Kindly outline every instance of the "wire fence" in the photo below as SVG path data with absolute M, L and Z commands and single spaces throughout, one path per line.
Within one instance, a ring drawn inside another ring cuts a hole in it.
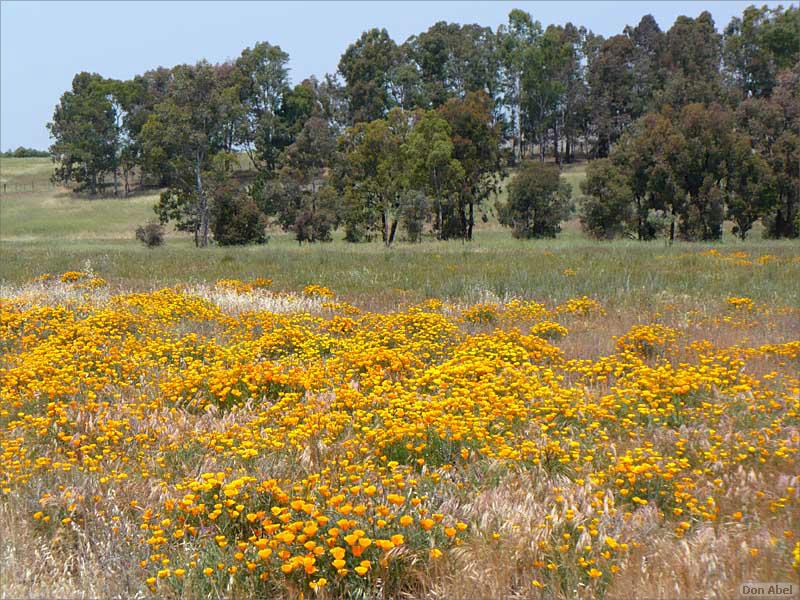
M 31 193 L 54 190 L 57 186 L 52 182 L 40 182 L 30 182 L 26 183 L 22 182 L 2 183 L 0 189 L 4 193 Z

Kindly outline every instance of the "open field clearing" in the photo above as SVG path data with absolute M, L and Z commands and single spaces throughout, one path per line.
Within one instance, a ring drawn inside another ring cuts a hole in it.
M 48 183 L 53 171 L 53 162 L 51 158 L 31 158 L 33 157 L 20 158 L 0 157 L 0 185 L 2 184 L 23 186 L 33 184 L 38 187 L 42 187 Z
M 741 581 L 791 581 L 800 565 L 798 450 L 800 311 L 788 288 L 772 295 L 784 302 L 756 301 L 742 294 L 697 297 L 661 294 L 644 307 L 581 296 L 555 301 L 487 297 L 481 303 L 397 300 L 393 309 L 364 310 L 319 285 L 276 293 L 270 280 L 231 280 L 133 294 L 109 285 L 94 273 L 69 272 L 3 289 L 0 423 L 3 563 L 2 594 L 9 597 L 160 597 L 479 598 L 528 598 L 667 597 L 734 597 Z M 728 257 L 714 251 L 685 258 L 719 273 L 746 272 L 759 281 L 758 269 L 797 270 L 797 258 Z M 579 275 L 560 274 L 566 286 Z
M 7 184 L 7 190 L 0 195 L 0 240 L 22 241 L 43 240 L 132 239 L 136 226 L 154 218 L 153 205 L 157 199 L 158 193 L 136 195 L 128 198 L 105 198 L 89 199 L 75 196 L 65 188 L 51 186 L 50 180 L 53 170 L 53 160 L 45 158 L 5 158 L 0 158 L 0 185 Z

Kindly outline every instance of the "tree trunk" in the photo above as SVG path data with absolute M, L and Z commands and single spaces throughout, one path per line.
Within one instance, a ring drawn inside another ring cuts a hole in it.
M 546 130 L 541 132 L 540 131 L 539 140 L 539 148 L 540 162 L 545 163 L 546 143 L 547 135 Z
M 605 158 L 609 156 L 610 142 L 609 137 L 603 132 L 598 138 L 597 154 L 596 158 Z
M 522 115 L 522 109 L 519 101 L 520 99 L 521 81 L 518 75 L 515 82 L 515 93 L 517 100 L 515 107 L 514 121 L 516 137 L 516 151 L 515 158 L 517 162 L 522 161 L 523 154 Z
M 200 203 L 200 247 L 207 247 L 209 234 L 209 210 L 207 197 L 203 188 L 201 174 L 201 160 L 200 153 L 197 151 L 195 165 L 196 187 Z
M 459 214 L 459 218 L 461 227 L 460 236 L 462 239 L 466 239 L 468 230 L 468 226 L 467 217 L 464 204 L 463 197 L 459 202 L 459 208 L 458 206 Z
M 385 210 L 381 212 L 382 229 L 381 227 L 382 240 L 387 247 L 389 244 L 387 228 L 387 215 Z
M 675 212 L 673 207 L 671 211 L 670 234 L 669 239 L 670 246 L 674 242 L 675 236 Z
M 561 159 L 559 150 L 559 146 L 560 138 L 559 140 L 558 120 L 556 119 L 554 123 L 553 130 L 554 152 L 554 158 L 557 165 L 561 166 Z
M 636 207 L 636 216 L 637 222 L 636 226 L 637 230 L 637 239 L 641 241 L 643 238 L 643 227 L 641 205 L 641 199 L 638 194 L 634 194 L 634 200 Z
M 398 224 L 397 218 L 392 221 L 387 242 L 387 247 L 391 246 L 394 240 Z
M 474 216 L 474 204 L 471 200 L 469 203 L 469 214 L 467 236 L 467 240 L 471 242 L 473 238 Z

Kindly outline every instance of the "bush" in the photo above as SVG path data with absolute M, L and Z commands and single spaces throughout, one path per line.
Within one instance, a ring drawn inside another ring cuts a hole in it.
M 558 167 L 534 161 L 525 161 L 515 175 L 510 184 L 507 204 L 497 205 L 501 224 L 512 228 L 512 236 L 523 239 L 546 237 L 554 237 L 561 230 L 560 223 L 568 218 L 571 211 L 570 195 L 572 187 L 561 179 Z
M 330 215 L 325 212 L 319 212 L 313 213 L 309 210 L 304 210 L 298 214 L 293 228 L 298 242 L 328 242 L 332 240 L 331 234 L 334 224 L 334 222 Z
M 633 199 L 633 193 L 623 173 L 608 159 L 599 159 L 589 163 L 587 167 L 586 178 L 581 184 L 581 189 L 584 195 L 581 201 L 580 219 L 582 228 L 589 236 L 599 239 L 610 239 L 624 235 L 635 219 Z
M 365 229 L 362 224 L 356 221 L 346 220 L 345 223 L 345 241 L 352 243 L 361 243 L 367 241 L 367 235 Z
M 232 190 L 226 190 L 217 194 L 212 208 L 211 221 L 211 228 L 216 242 L 221 245 L 241 245 L 253 243 L 265 243 L 267 239 L 265 232 L 267 221 L 265 216 L 252 198 L 246 195 L 238 193 Z
M 159 222 L 149 222 L 143 226 L 139 226 L 136 230 L 135 235 L 136 239 L 140 241 L 149 248 L 151 248 L 163 245 L 164 241 L 164 228 Z
M 704 181 L 697 196 L 689 202 L 682 212 L 679 224 L 679 233 L 681 238 L 688 241 L 708 241 L 721 239 L 724 216 L 724 200 L 722 190 L 707 176 Z
M 797 238 L 800 234 L 800 210 L 797 210 L 792 220 L 787 220 L 784 210 L 774 210 L 762 218 L 762 222 L 764 226 L 762 237 L 769 239 L 778 239 L 782 237 Z

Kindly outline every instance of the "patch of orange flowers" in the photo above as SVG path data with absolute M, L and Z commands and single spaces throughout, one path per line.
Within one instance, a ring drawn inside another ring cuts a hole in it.
M 537 549 L 530 576 L 536 588 L 555 586 L 566 563 L 585 589 L 599 590 L 624 568 L 630 548 L 643 542 L 605 528 L 604 516 L 632 519 L 642 511 L 654 511 L 675 536 L 686 537 L 697 524 L 732 518 L 723 512 L 726 476 L 739 468 L 772 469 L 783 481 L 735 512 L 735 522 L 765 510 L 789 521 L 799 508 L 796 487 L 799 395 L 798 341 L 720 348 L 661 323 L 640 324 L 617 338 L 613 352 L 592 358 L 572 356 L 558 345 L 574 328 L 601 327 L 606 309 L 596 300 L 582 296 L 553 307 L 522 300 L 459 307 L 435 300 L 387 313 L 365 312 L 339 300 L 326 303 L 317 313 L 226 312 L 206 298 L 170 289 L 55 305 L 5 297 L 0 310 L 3 356 L 0 377 L 0 487 L 5 501 L 38 494 L 31 515 L 42 535 L 55 535 L 59 528 L 90 528 L 100 522 L 119 529 L 120 542 L 141 556 L 141 582 L 151 593 L 179 595 L 202 586 L 265 595 L 328 590 L 335 598 L 355 590 L 400 590 L 410 569 L 433 569 L 457 547 L 481 536 L 481 523 L 468 520 L 455 500 L 495 485 L 478 475 L 490 465 L 509 474 L 527 470 L 587 488 L 594 517 L 578 523 L 570 501 L 557 495 L 551 510 L 563 523 Z M 244 294 L 270 282 L 221 280 L 216 287 Z M 333 291 L 309 285 L 303 293 L 333 298 Z M 787 543 L 786 563 L 798 564 L 797 547 Z M 754 311 L 754 304 L 732 298 L 724 303 Z M 82 277 L 66 272 L 58 281 L 78 284 Z M 135 495 L 122 508 L 114 499 Z M 757 363 L 771 366 L 758 372 L 749 367 Z

